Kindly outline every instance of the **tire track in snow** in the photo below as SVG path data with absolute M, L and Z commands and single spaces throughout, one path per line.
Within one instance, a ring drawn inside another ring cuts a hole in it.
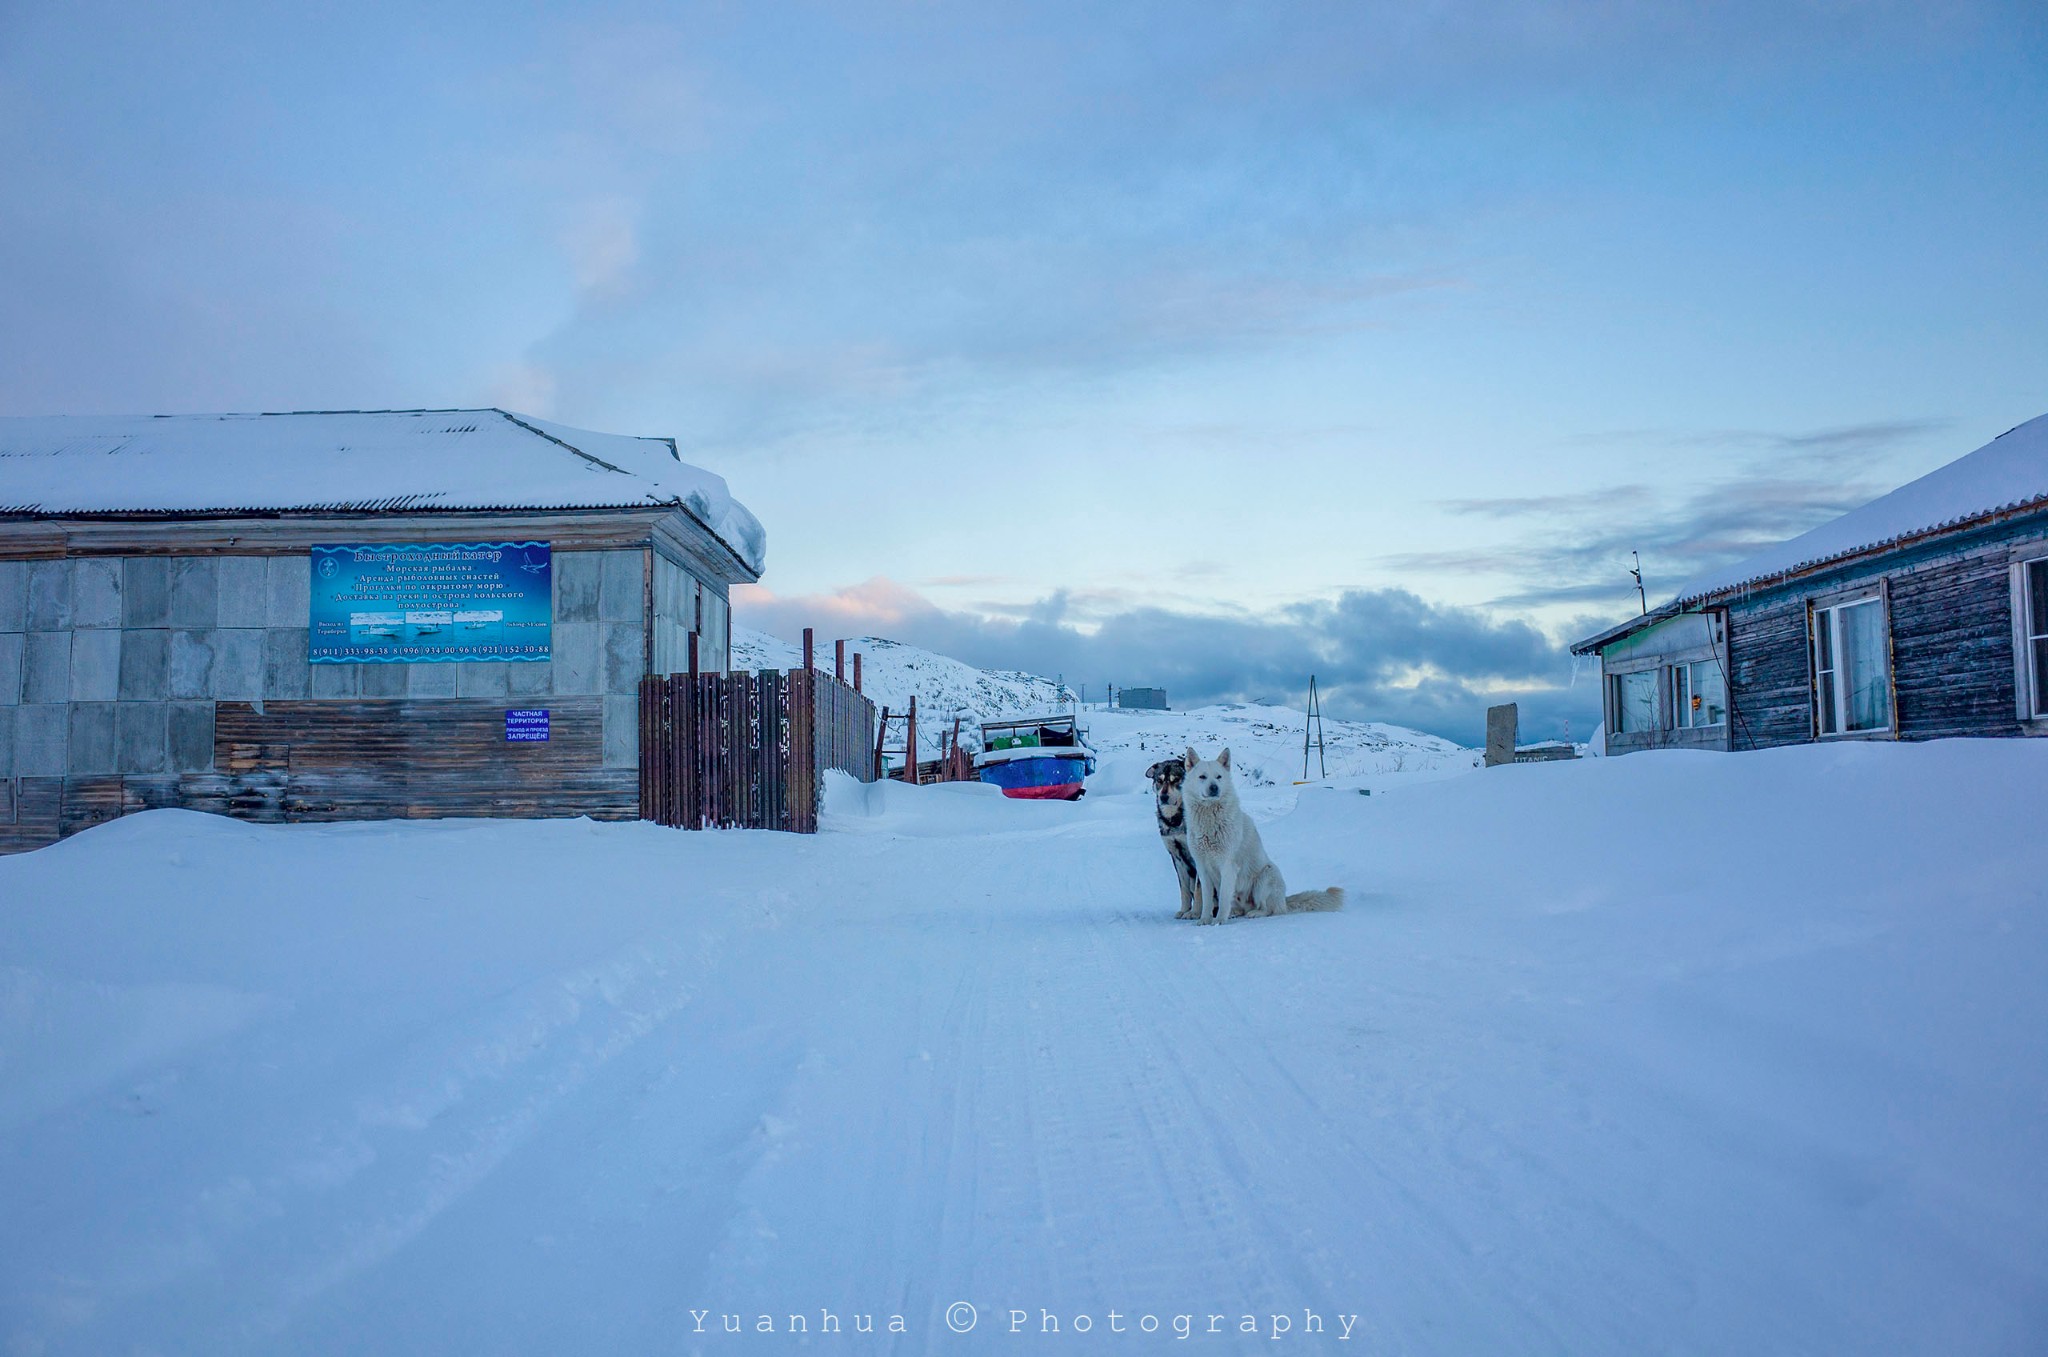
M 1066 905 L 1002 972 L 995 994 L 1008 1021 L 997 1023 L 1002 1072 L 1024 1125 L 1031 1180 L 1044 1229 L 1042 1236 L 1000 1241 L 1018 1253 L 991 1270 L 999 1287 L 1071 1298 L 1094 1297 L 1104 1306 L 1219 1302 L 1266 1304 L 1283 1292 L 1257 1202 L 1246 1199 L 1228 1160 L 1234 1130 L 1214 1120 L 1198 1082 L 1170 1054 L 1184 1034 L 1169 1009 L 1132 990 L 1127 901 L 1106 883 L 1129 878 L 1099 871 L 1093 855 L 1060 859 L 1035 847 L 1008 874 L 1039 893 L 1055 895 Z M 1067 1006 L 1052 1010 L 1044 1000 L 1056 994 Z
M 126 1325 L 134 1312 L 176 1307 L 191 1333 L 194 1308 L 212 1309 L 210 1349 L 260 1348 L 288 1329 L 299 1307 L 394 1255 L 499 1168 L 549 1115 L 594 1075 L 690 1004 L 694 979 L 718 960 L 722 939 L 697 935 L 685 940 L 647 937 L 572 970 L 536 977 L 496 1001 L 451 1015 L 414 1038 L 392 1074 L 348 1101 L 348 1110 L 321 1118 L 186 1199 L 171 1232 L 139 1239 L 90 1284 L 100 1301 L 91 1318 Z M 336 1211 L 315 1236 L 333 1242 L 307 1254 L 308 1221 Z M 231 1277 L 231 1292 L 219 1291 L 219 1275 Z
M 1290 1034 L 1254 1022 L 1245 1004 L 1270 978 L 1246 965 L 1259 942 L 1236 930 L 1312 926 L 1312 921 L 1240 920 L 1175 941 L 1207 949 L 1198 961 L 1168 970 L 1166 949 L 1131 946 L 1127 958 L 1144 975 L 1144 987 L 1185 1040 L 1160 1048 L 1185 1079 L 1223 1094 L 1212 1117 L 1230 1176 L 1256 1203 L 1271 1256 L 1285 1265 L 1288 1300 L 1323 1312 L 1361 1314 L 1357 1335 L 1374 1351 L 1440 1351 L 1443 1333 L 1389 1333 L 1379 1317 L 1414 1310 L 1416 1292 L 1436 1295 L 1423 1311 L 1446 1318 L 1497 1311 L 1501 1299 L 1494 1289 L 1477 1284 L 1474 1249 L 1450 1220 L 1324 1105 L 1271 1048 Z M 1490 1352 L 1557 1351 L 1565 1346 L 1545 1316 L 1513 1301 L 1513 1313 L 1477 1337 Z M 1380 1271 L 1337 1251 L 1337 1244 L 1356 1240 L 1361 1215 L 1382 1223 L 1381 1237 L 1399 1242 L 1399 1250 L 1378 1260 Z M 1260 1142 L 1258 1127 L 1314 1127 L 1312 1141 Z M 1199 977 L 1204 995 L 1189 994 L 1190 982 Z M 1275 1221 L 1291 1222 L 1283 1237 L 1272 1228 Z M 1137 919 L 1126 918 L 1125 930 L 1137 933 Z

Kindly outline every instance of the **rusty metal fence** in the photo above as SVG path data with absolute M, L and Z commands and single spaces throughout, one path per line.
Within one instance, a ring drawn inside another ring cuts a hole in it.
M 870 782 L 876 708 L 865 696 L 829 675 L 811 669 L 649 675 L 640 686 L 640 818 L 680 828 L 757 828 L 816 833 L 824 770 L 835 767 Z

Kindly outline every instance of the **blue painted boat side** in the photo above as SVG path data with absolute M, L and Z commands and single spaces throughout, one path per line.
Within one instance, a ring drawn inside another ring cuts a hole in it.
M 1071 786 L 1078 789 L 1083 779 L 1093 768 L 1093 760 L 1066 758 L 1045 757 L 1020 759 L 989 765 L 979 770 L 982 781 L 1007 790 Z

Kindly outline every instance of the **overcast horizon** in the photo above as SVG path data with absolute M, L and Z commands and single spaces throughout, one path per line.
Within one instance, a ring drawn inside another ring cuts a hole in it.
M 783 636 L 885 634 L 978 664 L 1168 689 L 1174 701 L 1300 698 L 1315 671 L 1330 715 L 1387 720 L 1476 743 L 1487 702 L 1520 699 L 1528 738 L 1592 730 L 1598 687 L 1563 645 L 1637 610 L 1630 552 L 1638 550 L 1653 605 L 1686 578 L 1813 526 L 2048 412 L 2048 15 L 2036 4 L 1448 4 L 1417 8 L 1042 5 L 358 7 L 333 15 L 265 8 L 0 5 L 1 414 L 499 406 L 593 430 L 671 436 L 757 513 L 768 530 L 768 575 L 735 593 L 736 620 Z

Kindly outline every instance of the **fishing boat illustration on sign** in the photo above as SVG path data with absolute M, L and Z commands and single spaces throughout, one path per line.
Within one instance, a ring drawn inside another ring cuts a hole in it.
M 1005 795 L 1012 798 L 1074 800 L 1085 794 L 1084 779 L 1095 770 L 1095 752 L 1085 744 L 1075 717 L 1070 715 L 986 722 L 982 726 L 982 752 L 973 759 L 981 781 L 1000 787 Z

